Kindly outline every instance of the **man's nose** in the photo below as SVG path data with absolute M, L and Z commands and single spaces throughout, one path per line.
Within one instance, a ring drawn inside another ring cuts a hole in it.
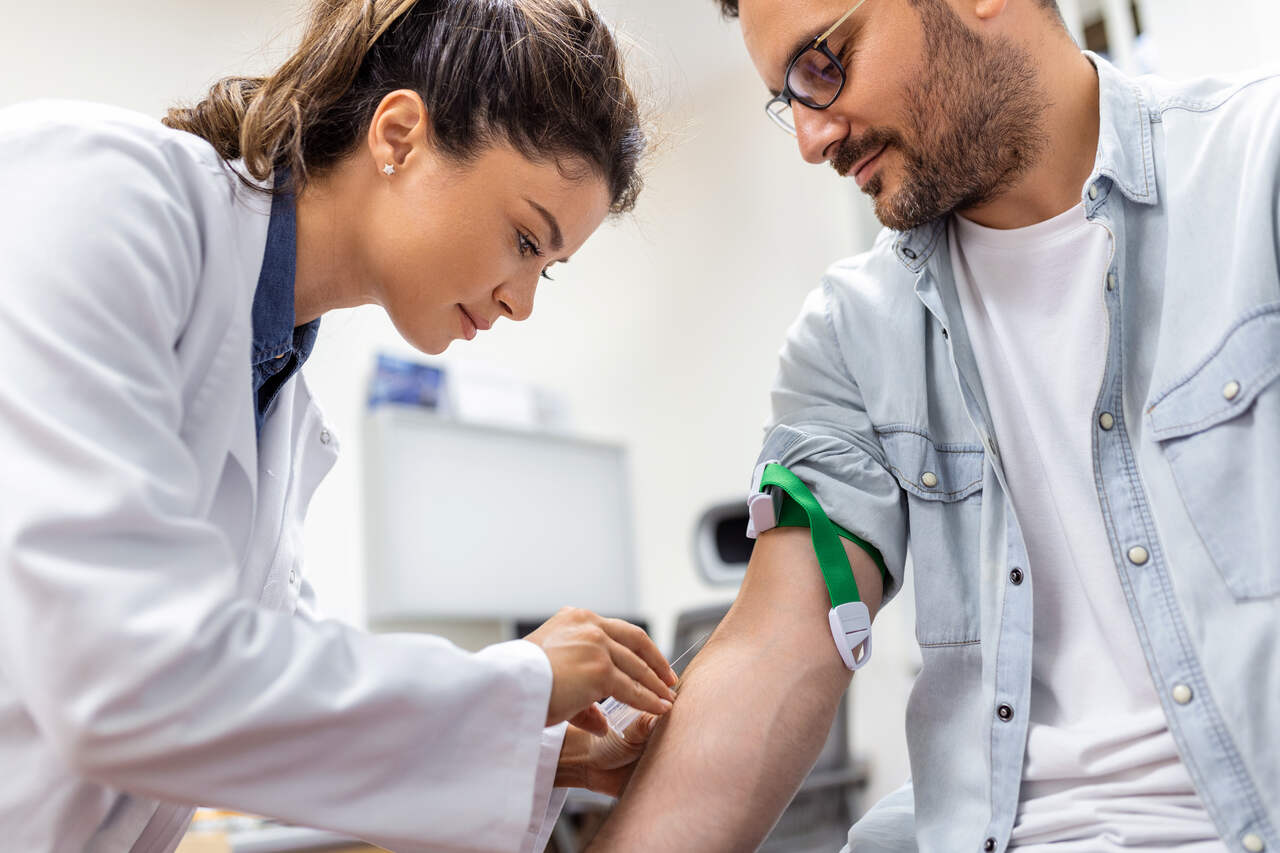
M 806 106 L 798 102 L 793 102 L 792 111 L 799 148 L 804 161 L 814 164 L 820 164 L 830 159 L 837 149 L 833 144 L 841 141 L 848 136 L 848 123 L 832 110 L 817 110 Z

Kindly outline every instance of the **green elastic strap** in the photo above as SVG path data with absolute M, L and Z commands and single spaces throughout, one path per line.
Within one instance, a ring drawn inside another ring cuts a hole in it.
M 816 555 L 827 586 L 833 607 L 852 601 L 860 601 L 860 595 L 844 548 L 838 540 L 842 537 L 851 541 L 869 555 L 880 571 L 882 579 L 887 583 L 888 572 L 881 554 L 874 546 L 831 521 L 807 486 L 785 467 L 777 464 L 769 464 L 763 473 L 760 486 L 762 491 L 769 486 L 775 486 L 783 492 L 782 506 L 778 513 L 777 527 L 809 527 Z

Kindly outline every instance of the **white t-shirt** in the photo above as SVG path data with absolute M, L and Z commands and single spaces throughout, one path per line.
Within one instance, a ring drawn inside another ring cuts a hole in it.
M 951 257 L 961 305 L 990 408 L 1010 496 L 1025 538 L 1030 565 L 1023 568 L 1034 593 L 1034 634 L 1030 720 L 1018 814 L 1010 845 L 1023 853 L 1089 853 L 1141 849 L 1226 853 L 1179 757 L 1160 706 L 1118 578 L 1095 487 L 1092 454 L 1094 411 L 1102 381 L 1108 338 L 1104 290 L 1113 245 L 1105 227 L 1088 221 L 1081 205 L 1047 221 L 1014 230 L 989 229 L 957 216 L 951 218 Z

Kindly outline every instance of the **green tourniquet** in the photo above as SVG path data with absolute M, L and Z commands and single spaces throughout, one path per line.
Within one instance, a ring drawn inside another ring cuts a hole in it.
M 783 493 L 782 507 L 778 514 L 777 527 L 809 527 L 819 564 L 827 584 L 833 607 L 852 601 L 860 601 L 860 595 L 844 549 L 838 539 L 842 537 L 854 543 L 870 556 L 880 571 L 882 578 L 888 578 L 888 573 L 881 554 L 874 546 L 831 521 L 806 485 L 787 469 L 775 463 L 766 467 L 761 480 L 761 489 L 776 485 Z

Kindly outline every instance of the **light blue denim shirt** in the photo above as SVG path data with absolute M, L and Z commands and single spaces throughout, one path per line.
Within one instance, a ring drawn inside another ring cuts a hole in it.
M 1081 193 L 1087 216 L 1110 232 L 1113 250 L 1109 272 L 1097 283 L 1109 314 L 1106 365 L 1093 419 L 1093 474 L 1118 577 L 1175 742 L 1216 829 L 1232 852 L 1280 848 L 1280 74 L 1179 84 L 1127 77 L 1092 55 L 1099 74 L 1101 117 L 1096 165 Z M 915 574 L 917 636 L 924 663 L 909 700 L 906 721 L 913 783 L 877 806 L 849 832 L 851 850 L 1003 851 L 1009 841 L 1019 800 L 1031 691 L 1034 575 L 1010 500 L 983 388 L 956 297 L 945 218 L 905 233 L 884 231 L 868 253 L 833 265 L 788 334 L 772 398 L 774 414 L 760 459 L 778 459 L 808 483 L 833 520 L 874 544 L 883 554 L 897 592 L 909 553 Z

